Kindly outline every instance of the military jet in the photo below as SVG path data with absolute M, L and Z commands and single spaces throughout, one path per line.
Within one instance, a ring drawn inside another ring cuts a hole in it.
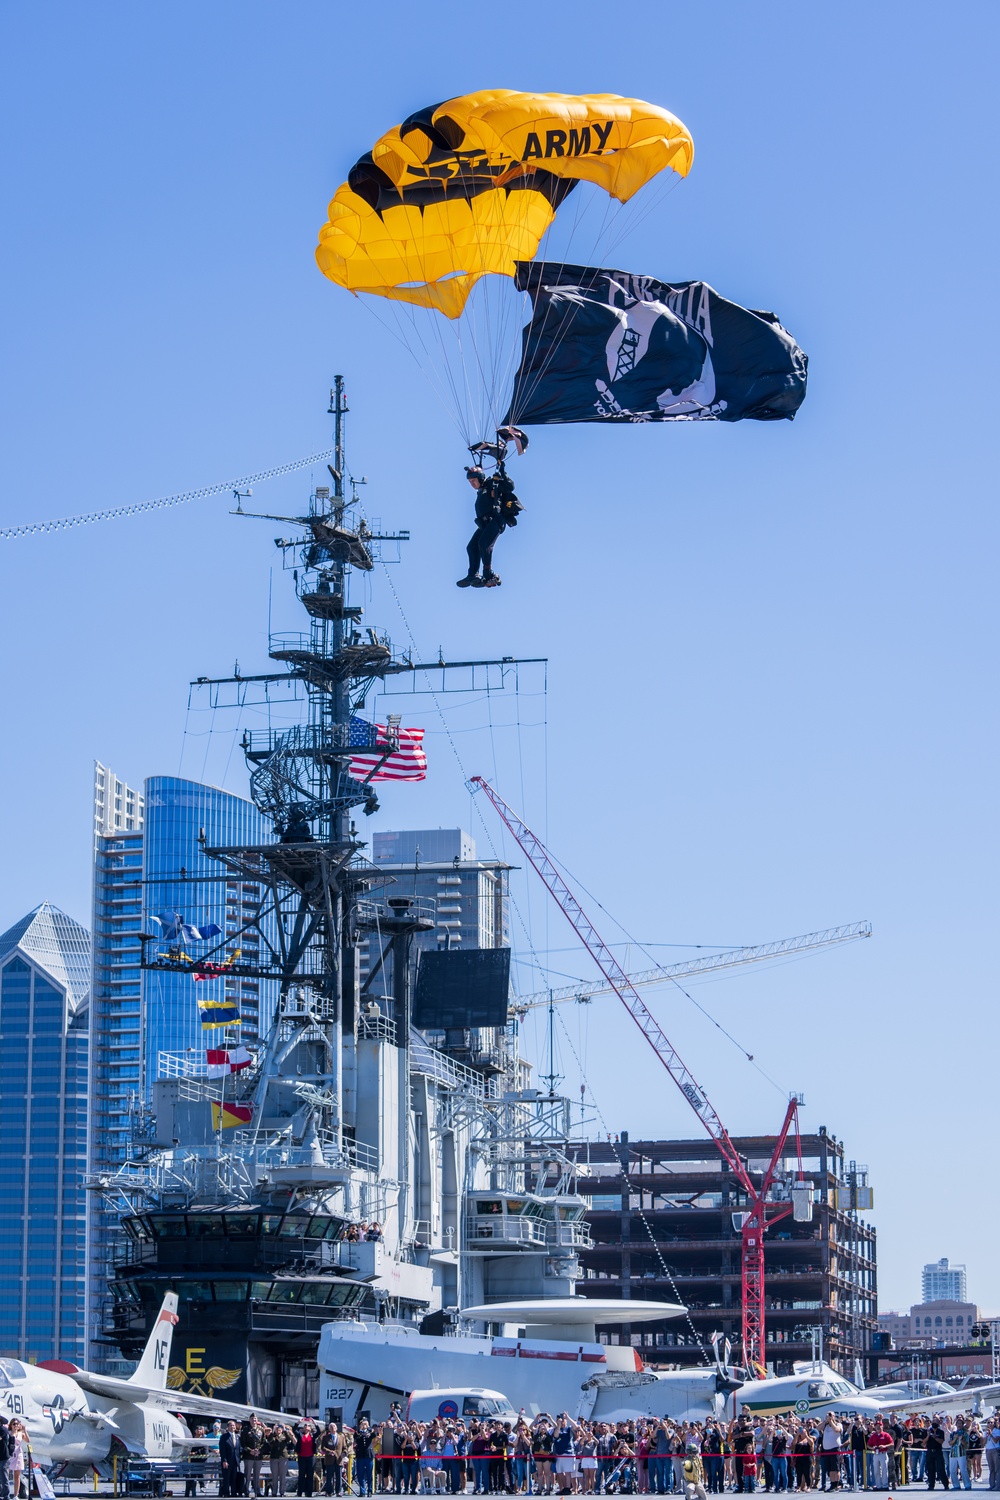
M 0 1358 L 0 1414 L 24 1422 L 34 1460 L 44 1465 L 64 1463 L 94 1465 L 108 1459 L 114 1448 L 142 1457 L 180 1459 L 196 1441 L 178 1411 L 203 1418 L 240 1421 L 254 1411 L 265 1421 L 291 1422 L 298 1418 L 211 1398 L 166 1389 L 173 1330 L 178 1320 L 176 1293 L 167 1293 L 135 1372 L 126 1380 L 80 1370 L 67 1374 L 8 1358 Z

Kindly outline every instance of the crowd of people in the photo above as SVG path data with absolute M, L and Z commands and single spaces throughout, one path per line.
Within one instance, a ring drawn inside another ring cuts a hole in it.
M 230 1422 L 219 1436 L 220 1496 L 283 1496 L 290 1491 L 290 1464 L 295 1464 L 294 1492 L 297 1496 L 388 1493 L 399 1495 L 431 1494 L 520 1495 L 670 1494 L 696 1500 L 723 1493 L 889 1490 L 911 1483 L 966 1489 L 987 1476 L 990 1489 L 1000 1491 L 1000 1411 L 984 1421 L 971 1416 L 842 1417 L 837 1414 L 763 1417 L 744 1412 L 732 1421 L 679 1422 L 651 1418 L 614 1424 L 574 1420 L 566 1413 L 507 1421 L 440 1417 L 428 1422 L 407 1422 L 395 1406 L 389 1419 L 373 1426 L 363 1417 L 354 1429 L 304 1420 L 292 1427 Z

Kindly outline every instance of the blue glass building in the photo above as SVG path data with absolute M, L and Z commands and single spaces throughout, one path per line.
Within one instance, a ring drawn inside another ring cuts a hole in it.
M 189 975 L 141 971 L 140 932 L 151 932 L 149 917 L 175 911 L 195 925 L 218 924 L 226 936 L 192 946 L 192 956 L 200 956 L 224 941 L 227 951 L 239 945 L 249 961 L 258 957 L 255 939 L 239 935 L 244 912 L 256 907 L 261 895 L 258 883 L 230 877 L 223 867 L 203 854 L 198 836 L 203 828 L 209 845 L 273 841 L 273 831 L 251 803 L 218 789 L 170 776 L 147 779 L 142 796 L 100 763 L 95 767 L 95 828 L 93 985 L 91 1003 L 91 1069 L 88 1160 L 90 1176 L 112 1178 L 128 1159 L 136 1116 L 162 1071 L 182 1072 L 204 1063 L 204 1048 L 223 1044 L 223 1032 L 202 1033 L 197 1010 L 197 997 L 236 998 L 242 1015 L 241 1041 L 251 1046 L 270 1026 L 276 1000 L 276 985 L 241 979 L 195 983 Z M 124 1375 L 132 1369 L 100 1337 L 111 1318 L 108 1284 L 123 1243 L 117 1210 L 107 1199 L 88 1194 L 87 1248 L 88 1368 Z
M 91 974 L 90 935 L 83 926 L 49 903 L 43 903 L 0 936 L 0 1354 L 28 1360 L 63 1358 L 82 1365 L 85 1353 L 85 1206 L 88 1009 Z
M 243 962 L 254 964 L 260 957 L 258 936 L 240 931 L 247 916 L 259 906 L 262 894 L 259 882 L 231 876 L 220 863 L 204 855 L 199 838 L 202 829 L 210 846 L 250 845 L 274 842 L 273 826 L 251 803 L 222 790 L 174 777 L 153 777 L 145 782 L 145 818 L 143 873 L 146 917 L 177 911 L 193 926 L 218 925 L 225 934 L 200 944 L 186 944 L 194 958 L 224 947 L 225 953 L 240 948 Z M 222 1033 L 202 1033 L 197 999 L 236 999 L 241 1015 L 241 1042 L 250 1047 L 270 1029 L 277 997 L 277 984 L 244 978 L 218 978 L 197 984 L 189 974 L 145 971 L 143 987 L 143 1080 L 147 1099 L 153 1081 L 164 1072 L 181 1069 L 185 1059 L 203 1060 L 205 1047 L 222 1045 Z

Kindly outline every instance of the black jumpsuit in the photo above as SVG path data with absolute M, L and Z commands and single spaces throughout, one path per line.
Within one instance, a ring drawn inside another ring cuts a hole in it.
M 467 547 L 469 562 L 469 577 L 476 576 L 481 566 L 484 579 L 492 576 L 492 552 L 496 541 L 505 527 L 501 518 L 500 505 L 492 480 L 487 480 L 477 490 L 475 504 L 476 530 Z

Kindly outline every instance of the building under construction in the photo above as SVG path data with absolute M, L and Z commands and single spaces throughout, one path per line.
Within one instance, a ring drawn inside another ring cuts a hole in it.
M 585 1277 L 577 1289 L 591 1296 L 654 1299 L 684 1303 L 688 1317 L 631 1331 L 626 1317 L 605 1335 L 611 1342 L 632 1342 L 649 1365 L 703 1363 L 714 1336 L 738 1344 L 741 1325 L 741 1228 L 748 1204 L 746 1192 L 711 1139 L 633 1142 L 623 1135 L 619 1140 L 583 1144 L 573 1149 L 590 1170 L 578 1180 L 590 1198 L 589 1222 L 593 1244 L 581 1253 Z M 872 1205 L 866 1169 L 845 1160 L 843 1143 L 821 1126 L 819 1133 L 801 1136 L 802 1169 L 813 1187 L 812 1221 L 782 1220 L 765 1234 L 765 1360 L 778 1373 L 790 1373 L 793 1362 L 820 1352 L 843 1373 L 854 1377 L 858 1360 L 867 1368 L 878 1340 L 876 1232 L 857 1212 Z M 748 1162 L 751 1176 L 765 1173 L 776 1137 L 732 1137 L 737 1151 Z M 782 1165 L 789 1178 L 798 1170 L 798 1155 L 790 1150 Z

